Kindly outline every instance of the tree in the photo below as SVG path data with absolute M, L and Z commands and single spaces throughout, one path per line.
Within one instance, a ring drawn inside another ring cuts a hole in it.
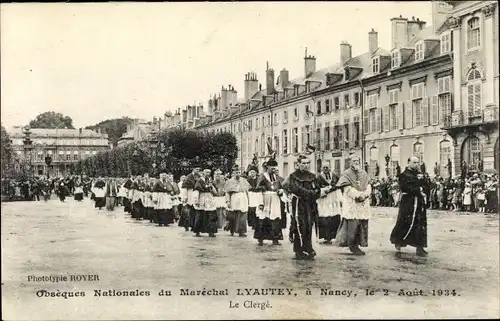
M 12 164 L 11 164 L 13 156 L 13 152 L 10 140 L 10 137 L 3 125 L 1 125 L 1 170 L 2 174 L 6 172 L 7 170 Z
M 32 128 L 48 128 L 53 129 L 57 128 L 61 129 L 63 128 L 74 129 L 73 125 L 73 121 L 71 117 L 62 115 L 64 114 L 53 112 L 55 111 L 48 111 L 50 112 L 45 112 L 38 115 L 35 119 L 30 121 L 29 126 Z
M 128 117 L 123 117 L 121 118 L 111 119 L 105 120 L 95 125 L 84 127 L 87 129 L 95 130 L 95 129 L 99 128 L 107 133 L 109 139 L 112 143 L 115 148 L 117 143 L 121 136 L 127 132 L 128 125 L 132 124 L 134 120 Z

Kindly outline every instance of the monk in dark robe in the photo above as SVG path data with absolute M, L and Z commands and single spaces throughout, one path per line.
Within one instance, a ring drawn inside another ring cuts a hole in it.
M 400 251 L 401 247 L 410 246 L 416 247 L 416 254 L 419 256 L 427 256 L 428 253 L 423 249 L 427 246 L 427 224 L 426 207 L 425 182 L 423 175 L 418 171 L 419 165 L 419 159 L 416 157 L 411 157 L 408 166 L 405 170 L 399 177 L 399 184 L 401 192 L 401 197 L 398 216 L 395 227 L 392 231 L 390 238 L 391 243 L 395 245 L 396 249 Z
M 201 169 L 199 164 L 194 164 L 194 167 L 192 173 L 188 174 L 185 179 L 183 183 L 182 188 L 186 189 L 186 198 L 184 204 L 188 213 L 189 211 L 189 226 L 193 229 L 194 224 L 196 216 L 196 211 L 194 207 L 195 200 L 194 197 L 194 187 L 196 182 L 200 177 L 199 173 Z
M 313 226 L 316 220 L 317 205 L 316 201 L 321 195 L 321 190 L 315 174 L 310 171 L 310 160 L 304 155 L 298 156 L 298 169 L 290 174 L 288 188 L 291 192 L 292 204 L 292 215 L 297 226 L 294 235 L 294 249 L 295 255 L 297 260 L 314 259 L 316 253 L 312 246 L 312 234 Z

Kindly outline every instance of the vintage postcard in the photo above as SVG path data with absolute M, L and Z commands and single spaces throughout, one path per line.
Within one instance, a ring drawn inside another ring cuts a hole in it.
M 498 7 L 497 1 L 391 1 L 347 2 L 212 2 L 2 3 L 0 8 L 1 70 L 1 182 L 2 320 L 81 320 L 406 319 L 499 318 L 499 94 Z

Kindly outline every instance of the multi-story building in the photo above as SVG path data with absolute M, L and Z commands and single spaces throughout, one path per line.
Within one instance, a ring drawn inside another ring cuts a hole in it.
M 23 127 L 14 127 L 8 132 L 11 139 L 11 142 L 15 157 L 15 167 L 30 161 L 34 175 L 47 175 L 54 176 L 65 175 L 69 173 L 73 164 L 84 158 L 97 154 L 98 152 L 110 149 L 110 144 L 108 140 L 108 135 L 99 131 L 95 131 L 84 129 L 40 129 L 36 128 L 30 129 L 30 138 L 32 142 L 32 149 L 28 152 L 25 151 L 23 140 L 26 138 Z M 52 160 L 50 166 L 45 165 L 45 156 L 51 156 Z
M 153 133 L 160 130 L 162 126 L 162 119 L 154 117 L 152 122 L 147 121 L 142 119 L 135 119 L 132 123 L 127 126 L 127 130 L 119 139 L 117 143 L 117 147 L 123 146 L 129 143 L 134 142 L 140 142 L 146 140 Z
M 457 117 L 461 99 L 453 96 L 456 91 L 460 97 L 467 97 L 467 85 L 457 86 L 457 78 L 465 80 L 464 68 L 456 64 L 471 57 L 460 58 L 465 54 L 456 50 L 457 38 L 446 32 L 452 13 L 465 4 L 451 6 L 445 2 L 433 2 L 432 26 L 427 27 L 425 22 L 415 18 L 396 17 L 391 19 L 392 35 L 391 51 L 379 47 L 377 31 L 368 32 L 368 52 L 352 58 L 352 47 L 345 41 L 340 44 L 340 62 L 316 71 L 316 58 L 306 53 L 304 59 L 304 75 L 291 80 L 286 69 L 281 70 L 276 82 L 274 70 L 267 65 L 265 76 L 265 89 L 259 83 L 256 73 L 246 73 L 244 83 L 244 99 L 238 100 L 236 89 L 230 85 L 209 99 L 206 115 L 201 107 L 196 107 L 197 113 L 189 112 L 189 108 L 166 117 L 167 127 L 176 126 L 214 132 L 229 131 L 236 135 L 240 149 L 238 163 L 245 168 L 256 154 L 259 158 L 267 157 L 269 148 L 277 151 L 280 170 L 284 176 L 294 170 L 295 156 L 311 145 L 315 147 L 313 168 L 317 170 L 323 165 L 328 165 L 337 173 L 348 166 L 347 158 L 352 152 L 361 155 L 372 176 L 378 167 L 380 176 L 394 175 L 398 164 L 403 168 L 410 156 L 417 155 L 426 166 L 428 172 L 432 173 L 436 164 L 441 175 L 447 176 L 448 171 L 445 166 L 451 161 L 454 172 L 458 172 L 460 159 L 470 160 L 485 156 L 485 169 L 493 166 L 493 147 L 484 149 L 480 154 L 476 151 L 481 145 L 490 144 L 496 139 L 496 150 L 498 150 L 498 136 L 490 125 L 498 119 L 498 91 L 493 95 L 493 86 L 488 85 L 487 105 L 469 98 L 469 103 L 481 105 L 481 122 L 477 124 L 468 122 L 450 127 L 451 121 Z M 498 47 L 487 45 L 492 54 L 477 54 L 496 71 L 480 81 L 498 84 Z M 472 138 L 469 149 L 460 147 L 465 140 L 463 128 L 471 131 L 484 132 L 488 129 L 491 134 L 478 134 L 479 143 Z M 485 14 L 487 8 L 495 8 L 477 3 L 471 14 Z M 478 67 L 480 58 L 476 58 L 474 66 Z M 491 26 L 492 22 L 485 20 L 484 25 Z M 497 57 L 494 63 L 490 57 Z
M 444 47 L 453 57 L 453 63 L 452 86 L 455 93 L 451 111 L 446 119 L 443 127 L 452 138 L 452 155 L 455 165 L 454 173 L 458 174 L 461 170 L 459 164 L 465 163 L 474 169 L 482 169 L 486 171 L 499 171 L 499 137 L 498 133 L 499 107 L 499 74 L 498 29 L 499 25 L 498 6 L 496 1 L 444 1 L 434 4 L 437 10 L 447 11 L 447 19 L 437 31 L 441 40 L 448 44 Z

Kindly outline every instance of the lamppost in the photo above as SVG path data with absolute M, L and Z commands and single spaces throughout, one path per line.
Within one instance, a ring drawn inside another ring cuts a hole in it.
M 386 167 L 386 176 L 389 177 L 389 165 L 390 157 L 387 153 L 385 157 Z
M 45 158 L 45 162 L 47 166 L 47 179 L 49 179 L 49 171 L 50 165 L 52 161 L 52 157 L 49 155 L 48 154 Z
M 23 143 L 25 160 L 26 164 L 25 165 L 25 172 L 30 178 L 31 176 L 31 165 L 32 161 L 31 156 L 31 152 L 33 148 L 32 143 L 33 145 L 33 142 L 30 137 L 31 135 L 31 131 L 29 126 L 26 126 L 23 131 L 24 137 Z

